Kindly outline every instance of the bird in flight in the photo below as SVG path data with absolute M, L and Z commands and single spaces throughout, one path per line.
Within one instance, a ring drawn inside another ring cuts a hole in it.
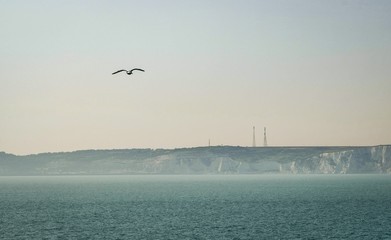
M 117 72 L 112 73 L 112 75 L 116 74 L 120 72 L 124 71 L 129 75 L 131 75 L 133 71 L 140 71 L 144 72 L 144 70 L 139 68 L 133 68 L 135 69 L 128 70 L 124 70 L 124 69 L 116 71 Z

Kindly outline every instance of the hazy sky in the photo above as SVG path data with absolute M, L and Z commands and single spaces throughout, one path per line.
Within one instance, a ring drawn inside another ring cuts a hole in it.
M 209 0 L 125 1 L 0 1 L 0 151 L 18 154 L 96 149 L 131 148 L 170 148 L 206 146 L 209 138 L 212 145 L 229 145 L 252 146 L 252 127 L 256 126 L 257 144 L 263 144 L 263 126 L 267 127 L 268 141 L 270 146 L 343 145 L 391 144 L 391 1 L 316 0 L 230 1 Z M 146 72 L 137 72 L 130 76 L 123 74 L 111 75 L 116 69 L 142 67 Z

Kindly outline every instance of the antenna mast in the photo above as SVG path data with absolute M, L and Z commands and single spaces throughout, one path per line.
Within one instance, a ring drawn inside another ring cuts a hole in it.
M 255 132 L 255 126 L 253 126 L 253 142 L 252 146 L 255 147 L 256 147 L 256 143 Z
M 264 147 L 267 147 L 268 146 L 267 141 L 266 131 L 266 127 L 264 127 Z

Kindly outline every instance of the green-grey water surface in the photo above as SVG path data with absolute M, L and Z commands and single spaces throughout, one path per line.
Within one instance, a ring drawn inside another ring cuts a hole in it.
M 391 239 L 391 175 L 250 175 L 210 176 L 198 175 L 196 176 L 64 176 L 42 177 L 0 177 L 0 239 Z

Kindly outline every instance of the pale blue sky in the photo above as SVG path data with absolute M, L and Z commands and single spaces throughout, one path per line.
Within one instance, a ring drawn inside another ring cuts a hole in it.
M 89 149 L 134 148 L 169 148 L 205 146 L 210 138 L 212 145 L 231 145 L 250 146 L 252 142 L 252 126 L 256 126 L 258 146 L 263 144 L 263 126 L 268 128 L 268 143 L 273 146 L 296 145 L 374 145 L 391 143 L 391 43 L 391 1 L 329 1 L 300 0 L 254 1 L 179 1 L 0 1 L 0 151 L 21 154 Z M 110 74 L 118 69 L 141 67 L 146 73 L 138 72 L 131 76 Z

